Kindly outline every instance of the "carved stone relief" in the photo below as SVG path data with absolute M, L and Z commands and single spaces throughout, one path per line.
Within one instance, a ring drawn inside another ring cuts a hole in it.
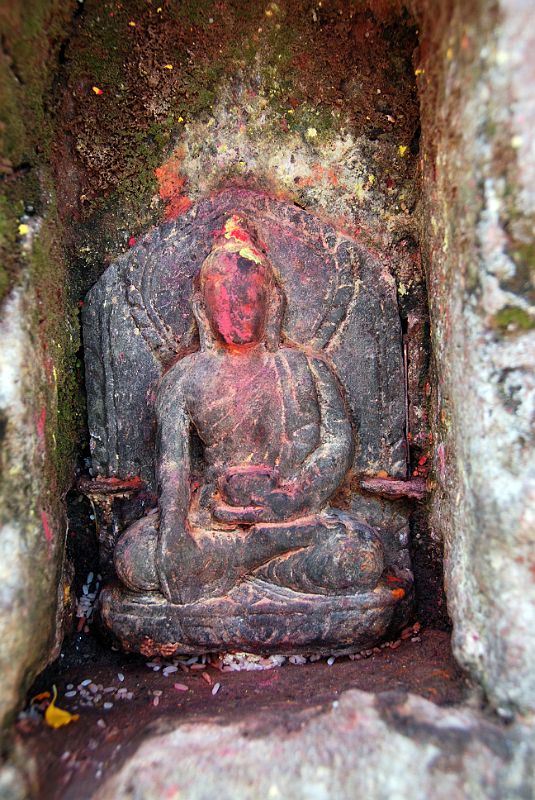
M 109 269 L 88 295 L 84 321 L 89 417 L 94 473 L 110 481 L 144 480 L 150 507 L 120 535 L 113 552 L 117 581 L 103 591 L 101 616 L 125 648 L 149 653 L 198 652 L 236 649 L 263 652 L 346 652 L 371 645 L 407 616 L 413 580 L 400 524 L 373 528 L 359 506 L 336 501 L 352 474 L 405 477 L 405 409 L 401 333 L 393 281 L 380 261 L 351 240 L 302 210 L 251 192 L 230 191 L 201 203 L 179 221 L 159 227 Z

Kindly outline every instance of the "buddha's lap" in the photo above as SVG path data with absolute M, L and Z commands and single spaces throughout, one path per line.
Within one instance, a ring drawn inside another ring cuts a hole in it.
M 300 585 L 303 590 L 335 589 L 353 585 L 371 588 L 378 581 L 383 569 L 383 546 L 375 531 L 348 514 L 334 510 L 285 523 L 264 523 L 253 527 L 257 530 L 275 537 L 278 531 L 284 530 L 289 539 L 295 534 L 295 545 L 289 544 L 287 552 L 277 552 L 266 562 L 250 569 L 250 573 L 262 576 L 280 585 Z M 159 513 L 155 510 L 132 525 L 122 534 L 115 548 L 115 566 L 118 577 L 129 588 L 135 591 L 158 590 L 160 586 L 156 564 L 156 555 L 159 532 Z M 222 535 L 230 548 L 237 531 L 215 529 L 201 532 L 205 544 L 211 537 L 220 544 Z M 303 545 L 299 534 L 306 528 L 309 544 Z

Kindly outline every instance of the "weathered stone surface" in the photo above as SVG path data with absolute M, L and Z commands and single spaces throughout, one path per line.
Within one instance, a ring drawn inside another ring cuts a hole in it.
M 0 764 L 0 800 L 28 800 L 37 796 L 37 786 L 38 786 L 36 762 L 30 751 L 18 742 L 10 754 L 9 760 Z
M 29 792 L 29 788 L 23 776 L 15 766 L 10 763 L 0 767 L 0 796 L 1 800 L 28 800 L 31 796 Z
M 164 797 L 192 800 L 215 796 L 224 800 L 246 800 L 286 798 L 324 800 L 335 797 L 350 800 L 361 797 L 378 800 L 395 797 L 401 800 L 475 800 L 509 800 L 531 798 L 535 789 L 534 775 L 535 739 L 533 729 L 519 725 L 506 729 L 465 708 L 440 708 L 418 696 L 389 693 L 376 696 L 355 690 L 345 693 L 331 708 L 294 714 L 292 718 L 268 716 L 236 724 L 206 723 L 189 724 L 170 728 L 162 718 L 159 731 L 153 733 L 98 792 L 99 800 L 155 800 Z
M 0 488 L 0 667 L 2 686 L 0 697 L 0 718 L 3 724 L 9 721 L 29 680 L 58 652 L 62 633 L 61 616 L 64 602 L 62 575 L 64 554 L 63 549 L 66 527 L 57 498 L 49 498 L 45 466 L 47 457 L 44 439 L 44 396 L 40 391 L 43 381 L 43 366 L 36 356 L 31 326 L 31 310 L 36 298 L 20 289 L 14 291 L 4 303 L 0 325 L 0 434 L 2 438 L 2 471 Z
M 438 482 L 433 515 L 433 528 L 446 537 L 446 587 L 454 628 L 454 650 L 459 660 L 486 689 L 494 705 L 506 709 L 535 710 L 535 460 L 533 442 L 535 403 L 535 316 L 534 297 L 535 141 L 533 136 L 535 59 L 531 4 L 504 0 L 498 4 L 457 2 L 442 5 L 423 3 L 422 36 L 426 44 L 418 70 L 422 100 L 423 188 L 422 244 L 425 254 L 438 384 L 435 395 L 435 469 Z
M 326 596 L 300 593 L 252 580 L 240 584 L 223 597 L 182 606 L 168 602 L 162 594 L 142 594 L 121 590 L 118 586 L 106 587 L 101 596 L 101 613 L 107 627 L 111 629 L 126 651 L 141 651 L 145 656 L 237 651 L 245 649 L 249 652 L 264 654 L 312 654 L 351 653 L 374 646 L 386 633 L 400 601 L 386 585 L 375 590 L 346 596 Z M 397 614 L 397 630 L 406 620 L 410 608 L 403 607 L 402 613 Z M 408 578 L 405 584 L 410 597 L 411 584 Z
M 50 167 L 50 142 L 53 138 L 51 119 L 46 117 L 47 93 L 55 75 L 59 50 L 69 34 L 76 3 L 41 0 L 31 4 L 18 0 L 3 4 L 0 14 L 1 55 L 0 60 L 0 620 L 0 733 L 2 758 L 9 751 L 7 728 L 36 673 L 57 654 L 63 628 L 64 586 L 62 579 L 66 522 L 61 498 L 71 464 L 69 455 L 73 446 L 71 388 L 76 382 L 68 373 L 73 364 L 72 353 L 77 349 L 76 318 L 65 299 L 65 267 L 58 244 L 62 232 L 51 233 L 55 222 L 55 206 Z

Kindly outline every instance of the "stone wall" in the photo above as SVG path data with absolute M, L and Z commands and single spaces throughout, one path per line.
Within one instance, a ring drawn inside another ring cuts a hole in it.
M 45 106 L 51 89 L 61 44 L 68 34 L 74 4 L 45 0 L 6 3 L 0 12 L 1 49 L 0 54 L 0 286 L 1 317 L 0 328 L 0 592 L 0 672 L 2 679 L 0 698 L 0 728 L 9 723 L 36 673 L 58 654 L 63 632 L 63 609 L 69 605 L 70 585 L 64 569 L 64 548 L 67 526 L 63 496 L 71 480 L 76 424 L 76 378 L 75 355 L 79 345 L 76 306 L 67 291 L 68 278 L 61 247 L 61 228 L 57 218 L 53 183 L 47 164 L 52 123 Z
M 456 657 L 484 687 L 492 703 L 504 712 L 535 710 L 535 463 L 533 452 L 535 385 L 534 275 L 535 147 L 532 128 L 535 120 L 533 7 L 528 1 L 504 0 L 497 2 L 457 2 L 422 4 L 419 58 L 415 64 L 422 107 L 422 193 L 421 236 L 428 282 L 436 380 L 434 392 L 434 442 L 435 494 L 432 526 L 445 540 L 445 578 L 449 609 L 454 625 L 453 643 Z
M 102 800 L 132 797 L 133 791 L 137 800 L 157 800 L 164 796 L 201 800 L 214 793 L 222 800 L 252 800 L 256 798 L 309 800 L 350 799 L 360 797 L 376 800 L 395 797 L 399 800 L 474 800 L 522 800 L 533 795 L 533 763 L 535 744 L 532 730 L 521 724 L 506 726 L 496 724 L 470 708 L 441 708 L 422 698 L 388 691 L 377 695 L 351 689 L 327 707 L 318 706 L 301 713 L 294 712 L 290 722 L 284 710 L 256 715 L 237 724 L 206 720 L 178 725 L 161 724 L 159 730 L 151 731 L 93 796 Z

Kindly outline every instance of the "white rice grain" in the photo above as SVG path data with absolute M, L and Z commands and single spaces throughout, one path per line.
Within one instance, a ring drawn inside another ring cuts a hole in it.
M 298 665 L 303 665 L 307 663 L 307 661 L 306 657 L 299 655 L 291 655 L 288 660 L 291 664 Z

